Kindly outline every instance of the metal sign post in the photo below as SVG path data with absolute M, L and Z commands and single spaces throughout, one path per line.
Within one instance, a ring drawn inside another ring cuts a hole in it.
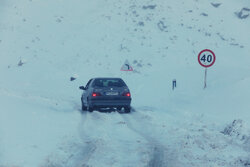
M 207 68 L 205 68 L 205 72 L 204 85 L 204 90 L 207 86 L 207 83 L 206 85 L 207 81 Z
M 215 62 L 216 58 L 214 52 L 208 49 L 205 49 L 201 51 L 198 56 L 198 61 L 201 66 L 205 67 L 205 71 L 204 84 L 204 90 L 207 86 L 207 68 L 212 66 Z

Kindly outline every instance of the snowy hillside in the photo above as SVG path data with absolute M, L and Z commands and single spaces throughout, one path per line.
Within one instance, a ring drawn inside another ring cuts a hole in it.
M 0 167 L 98 167 L 111 166 L 132 167 L 136 166 L 173 167 L 189 167 L 212 166 L 239 167 L 250 166 L 250 65 L 250 4 L 248 0 L 211 1 L 191 0 L 168 1 L 160 0 L 145 1 L 141 0 L 70 0 L 0 0 L 0 147 Z M 80 98 L 82 92 L 77 87 L 86 84 L 91 77 L 122 77 L 131 89 L 133 112 L 129 114 L 120 114 L 116 112 L 106 113 L 95 111 L 91 113 L 81 111 Z M 197 57 L 202 49 L 212 49 L 216 56 L 216 63 L 208 69 L 207 88 L 203 90 L 204 84 L 204 68 L 199 65 Z M 134 68 L 133 72 L 120 71 L 121 66 L 127 59 Z M 176 78 L 177 88 L 172 91 L 172 82 Z M 70 82 L 71 76 L 77 79 Z

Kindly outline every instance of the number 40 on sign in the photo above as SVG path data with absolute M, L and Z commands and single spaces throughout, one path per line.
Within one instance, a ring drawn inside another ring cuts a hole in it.
M 204 90 L 207 86 L 206 82 L 207 74 L 207 68 L 212 66 L 215 62 L 216 58 L 214 52 L 208 49 L 205 49 L 201 51 L 198 56 L 198 61 L 201 66 L 205 67 L 205 71 L 204 86 Z

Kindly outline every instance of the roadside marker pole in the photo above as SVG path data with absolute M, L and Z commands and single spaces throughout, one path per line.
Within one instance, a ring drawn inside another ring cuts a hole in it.
M 177 85 L 176 80 L 175 78 L 172 82 L 172 89 L 173 91 L 175 87 L 176 88 Z

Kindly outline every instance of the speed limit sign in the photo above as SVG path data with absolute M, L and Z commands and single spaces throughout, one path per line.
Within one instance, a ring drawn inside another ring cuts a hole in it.
M 198 61 L 200 65 L 206 68 L 211 67 L 215 62 L 216 58 L 214 52 L 208 49 L 205 49 L 201 51 L 198 56 Z
M 201 66 L 205 67 L 205 71 L 204 84 L 204 90 L 207 86 L 207 68 L 212 66 L 215 62 L 216 58 L 214 52 L 208 49 L 205 49 L 201 51 L 198 56 L 198 61 Z

